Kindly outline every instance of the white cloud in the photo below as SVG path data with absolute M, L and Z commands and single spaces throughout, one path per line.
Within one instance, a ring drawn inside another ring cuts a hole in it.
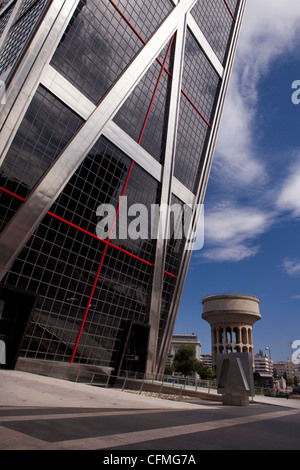
M 255 158 L 252 140 L 251 125 L 253 117 L 253 110 L 245 101 L 241 95 L 239 88 L 234 82 L 239 80 L 238 74 L 235 73 L 232 77 L 230 92 L 228 93 L 222 119 L 222 124 L 220 128 L 213 168 L 222 180 L 233 181 L 238 188 L 241 185 L 261 181 L 265 178 L 265 173 L 264 164 Z
M 247 3 L 246 11 L 240 38 L 238 61 L 243 70 L 242 77 L 242 82 L 245 86 L 245 96 L 249 96 L 253 99 L 252 91 L 256 91 L 251 87 L 256 84 L 262 75 L 267 73 L 271 62 L 279 56 L 290 51 L 297 45 L 298 41 L 297 36 L 299 32 L 300 24 L 300 5 L 298 0 L 289 0 L 285 2 L 278 0 L 252 0 Z
M 227 243 L 233 240 L 240 242 L 255 237 L 259 234 L 263 233 L 268 224 L 267 221 L 268 217 L 267 214 L 251 208 L 244 208 L 228 207 L 220 207 L 206 215 L 205 224 L 205 232 L 208 239 L 216 243 Z
M 279 210 L 287 211 L 291 212 L 293 216 L 298 217 L 300 216 L 300 166 L 299 162 L 297 166 L 292 166 L 290 173 L 283 183 L 280 189 L 279 194 L 277 200 L 277 206 Z
M 240 261 L 255 256 L 261 248 L 253 243 L 255 239 L 269 228 L 272 222 L 272 217 L 266 212 L 260 211 L 253 208 L 237 207 L 226 205 L 228 206 L 219 207 L 211 211 L 206 211 L 205 220 L 205 239 L 204 250 L 198 256 L 198 258 L 213 261 Z
M 238 261 L 251 258 L 259 252 L 260 248 L 258 241 L 260 235 L 266 232 L 286 210 L 293 211 L 293 215 L 300 216 L 300 167 L 298 172 L 292 171 L 278 189 L 278 178 L 283 175 L 277 174 L 274 182 L 274 164 L 271 168 L 258 147 L 256 135 L 259 103 L 258 87 L 262 78 L 268 75 L 276 60 L 281 59 L 291 52 L 298 54 L 300 23 L 300 0 L 289 0 L 285 2 L 278 0 L 248 0 L 236 57 L 225 104 L 212 169 L 211 179 L 216 183 L 213 197 L 224 198 L 224 187 L 227 192 L 226 197 L 230 197 L 232 202 L 226 207 L 214 209 L 210 213 L 206 204 L 205 231 L 205 241 L 204 250 L 197 255 L 198 258 L 217 261 Z M 285 264 L 286 269 L 296 270 L 296 265 Z M 258 194 L 260 199 L 254 199 Z
M 258 98 L 257 86 L 261 78 L 269 72 L 271 66 L 277 58 L 296 48 L 299 43 L 300 19 L 300 0 L 290 0 L 286 2 L 278 0 L 252 0 L 247 2 L 246 12 L 238 45 L 237 55 L 234 66 L 222 119 L 215 156 L 213 170 L 220 180 L 229 180 L 239 187 L 243 185 L 259 184 L 268 178 L 268 172 L 264 163 L 257 155 L 254 131 L 254 125 L 256 118 L 256 107 Z
M 252 257 L 256 255 L 260 249 L 259 246 L 254 246 L 250 247 L 244 244 L 237 244 L 232 246 L 226 246 L 209 249 L 203 254 L 203 258 L 208 261 L 215 262 L 236 262 L 244 260 Z
M 291 276 L 300 276 L 300 261 L 299 259 L 289 258 L 285 258 L 283 262 L 283 268 L 286 273 Z

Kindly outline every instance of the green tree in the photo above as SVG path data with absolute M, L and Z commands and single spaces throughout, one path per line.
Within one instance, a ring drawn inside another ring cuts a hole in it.
M 167 375 L 172 375 L 173 373 L 173 367 L 168 365 L 165 366 L 165 370 L 164 374 Z
M 181 345 L 175 355 L 173 366 L 175 372 L 179 372 L 186 376 L 196 372 L 200 375 L 201 379 L 213 379 L 214 375 L 211 369 L 204 365 L 202 361 L 197 360 L 195 357 L 195 347 L 191 345 Z
M 177 351 L 174 358 L 173 365 L 174 371 L 182 373 L 185 376 L 190 374 L 195 371 L 197 361 L 195 357 L 195 347 L 191 345 L 181 345 Z
M 215 378 L 215 375 L 212 370 L 201 361 L 196 361 L 198 362 L 196 370 L 195 370 L 203 380 L 211 380 Z
M 287 377 L 287 385 L 289 386 L 293 385 L 293 378 L 291 377 Z

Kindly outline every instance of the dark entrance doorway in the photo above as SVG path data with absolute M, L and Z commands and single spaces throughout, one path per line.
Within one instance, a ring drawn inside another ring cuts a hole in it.
M 148 326 L 133 323 L 128 337 L 126 349 L 124 353 L 122 365 L 121 369 L 125 370 L 144 373 L 146 364 L 148 344 Z
M 0 368 L 14 369 L 18 356 L 22 340 L 24 336 L 29 319 L 36 300 L 36 295 L 21 291 L 17 291 L 6 286 L 0 286 L 0 338 L 2 346 L 5 345 L 5 361 L 0 361 L 5 363 L 0 364 Z
M 127 371 L 144 373 L 145 372 L 147 356 L 148 346 L 149 326 L 144 324 L 134 323 L 130 321 L 124 321 L 122 327 L 122 335 L 120 339 L 117 355 L 113 358 L 114 368 L 114 374 L 119 375 L 120 371 Z

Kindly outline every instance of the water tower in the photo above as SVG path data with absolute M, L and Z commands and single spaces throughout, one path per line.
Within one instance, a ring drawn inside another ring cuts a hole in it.
M 252 330 L 255 322 L 261 319 L 261 315 L 259 309 L 259 299 L 255 296 L 243 294 L 216 294 L 207 296 L 202 299 L 203 309 L 202 318 L 208 322 L 211 326 L 212 360 L 213 369 L 216 370 L 216 354 L 221 353 L 230 353 L 235 352 L 240 353 L 244 352 L 252 354 L 254 366 L 253 337 Z

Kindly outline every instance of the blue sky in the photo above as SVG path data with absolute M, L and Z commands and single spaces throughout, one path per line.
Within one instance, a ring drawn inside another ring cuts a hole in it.
M 258 296 L 261 302 L 260 307 L 262 319 L 254 325 L 253 331 L 255 352 L 268 346 L 274 361 L 290 359 L 290 346 L 276 341 L 288 342 L 300 339 L 300 105 L 292 104 L 292 83 L 300 78 L 300 0 L 248 0 L 246 11 L 223 115 L 205 200 L 205 242 L 202 250 L 193 252 L 192 258 L 175 327 L 175 333 L 196 333 L 202 345 L 202 354 L 211 353 L 210 327 L 202 318 L 202 297 L 217 293 L 244 293 Z

